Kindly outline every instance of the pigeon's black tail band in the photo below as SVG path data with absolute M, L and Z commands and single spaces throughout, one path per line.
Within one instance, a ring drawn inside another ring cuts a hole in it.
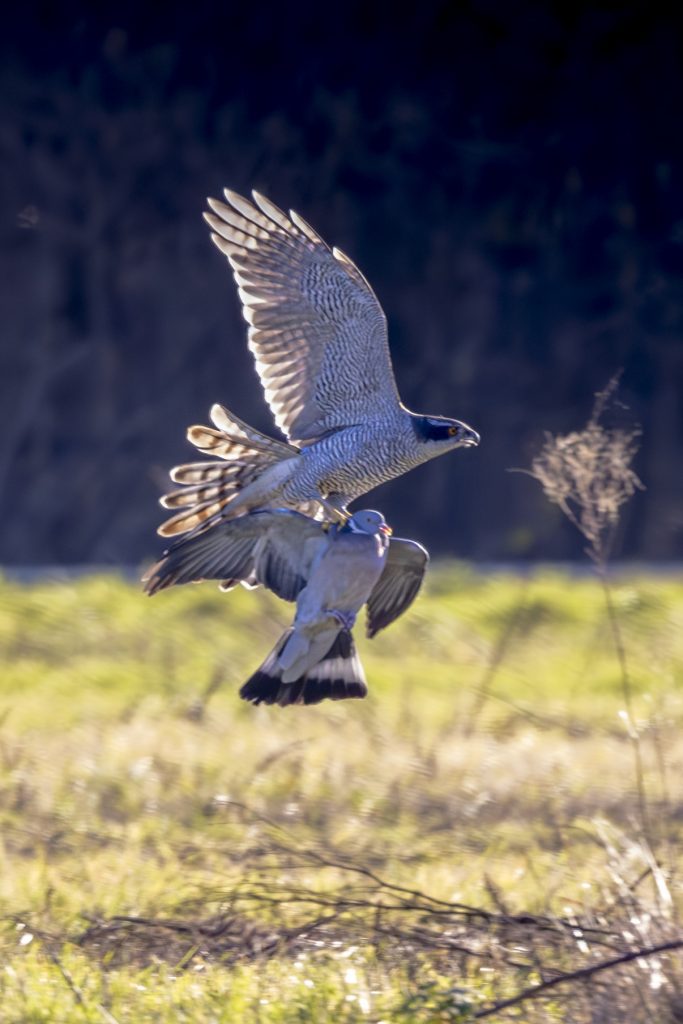
M 351 632 L 345 629 L 340 631 L 327 654 L 317 665 L 295 681 L 284 683 L 281 678 L 282 670 L 277 667 L 278 657 L 291 633 L 291 629 L 285 632 L 261 667 L 250 677 L 240 690 L 240 697 L 254 704 L 276 704 L 283 706 L 294 704 L 316 704 L 325 699 L 339 700 L 366 697 L 367 687 L 362 666 L 356 650 Z

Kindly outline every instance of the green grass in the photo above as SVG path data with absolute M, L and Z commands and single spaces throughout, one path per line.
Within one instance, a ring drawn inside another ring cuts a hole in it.
M 493 1002 L 544 978 L 679 935 L 683 785 L 683 582 L 677 579 L 619 578 L 613 590 L 630 666 L 633 722 L 625 720 L 623 686 L 598 583 L 539 569 L 530 579 L 479 576 L 463 565 L 436 565 L 413 611 L 375 640 L 359 642 L 371 690 L 367 701 L 284 709 L 250 708 L 236 697 L 239 685 L 264 657 L 292 610 L 262 592 L 220 594 L 209 583 L 145 598 L 136 586 L 111 575 L 32 585 L 0 582 L 0 901 L 1 911 L 0 1022 L 243 1022 L 249 1024 L 466 1021 Z M 492 1020 L 669 1022 L 681 979 L 674 953 L 596 977 L 590 986 L 568 986 Z M 647 819 L 641 820 L 634 763 L 633 730 L 638 736 Z M 571 921 L 603 931 L 593 940 L 559 932 Z

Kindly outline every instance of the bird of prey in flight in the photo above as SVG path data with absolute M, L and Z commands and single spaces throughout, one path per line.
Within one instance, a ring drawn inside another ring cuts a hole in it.
M 296 614 L 292 626 L 286 630 L 266 659 L 239 691 L 242 698 L 255 704 L 313 704 L 325 699 L 363 698 L 368 690 L 351 632 L 360 608 L 367 603 L 367 632 L 370 637 L 390 624 L 410 606 L 419 591 L 429 557 L 424 548 L 412 541 L 394 538 L 381 513 L 371 510 L 356 511 L 345 524 L 322 524 L 291 509 L 269 509 L 244 514 L 188 536 L 178 538 L 144 577 L 145 589 L 150 595 L 171 585 L 208 579 L 220 579 L 225 590 L 241 582 L 251 586 L 264 585 L 285 600 L 296 601 Z
M 250 427 L 219 404 L 210 410 L 214 427 L 191 426 L 187 437 L 201 452 L 222 459 L 176 466 L 170 477 L 181 486 L 160 500 L 175 513 L 158 530 L 165 537 L 207 527 L 259 507 L 288 507 L 321 518 L 344 521 L 348 503 L 378 485 L 454 448 L 478 445 L 479 434 L 460 420 L 412 413 L 401 402 L 392 370 L 385 315 L 370 285 L 355 264 L 337 248 L 330 248 L 294 210 L 288 215 L 255 191 L 252 202 L 226 189 L 226 203 L 211 198 L 205 217 L 212 230 L 212 240 L 228 259 L 236 281 L 257 370 L 276 423 L 287 439 L 279 442 Z

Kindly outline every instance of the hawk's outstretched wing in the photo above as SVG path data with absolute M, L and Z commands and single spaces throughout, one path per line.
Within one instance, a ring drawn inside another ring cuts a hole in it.
M 220 580 L 225 590 L 243 581 L 251 586 L 263 585 L 285 600 L 294 601 L 306 584 L 313 559 L 328 539 L 321 524 L 293 510 L 278 509 L 255 512 L 182 537 L 166 551 L 160 561 L 151 567 L 142 579 L 149 595 L 173 585 L 212 579 Z
M 385 628 L 406 611 L 415 599 L 420 589 L 429 559 L 428 551 L 416 542 L 392 537 L 383 571 L 371 593 L 367 603 L 367 636 L 372 637 L 379 631 Z
M 249 346 L 256 359 L 256 367 L 278 426 L 288 438 L 306 444 L 335 429 L 361 423 L 396 407 L 400 401 L 391 366 L 385 316 L 375 295 L 359 269 L 339 249 L 331 249 L 294 210 L 287 215 L 259 193 L 253 192 L 255 205 L 232 191 L 224 191 L 228 204 L 209 198 L 211 212 L 204 215 L 213 231 L 212 240 L 230 261 L 249 328 Z

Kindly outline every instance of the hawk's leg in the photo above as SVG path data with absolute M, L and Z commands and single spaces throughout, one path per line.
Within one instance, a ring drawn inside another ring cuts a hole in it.
M 323 509 L 325 517 L 331 521 L 342 525 L 346 523 L 350 517 L 350 514 L 346 508 L 346 503 L 343 496 L 338 494 L 333 494 L 318 499 Z

